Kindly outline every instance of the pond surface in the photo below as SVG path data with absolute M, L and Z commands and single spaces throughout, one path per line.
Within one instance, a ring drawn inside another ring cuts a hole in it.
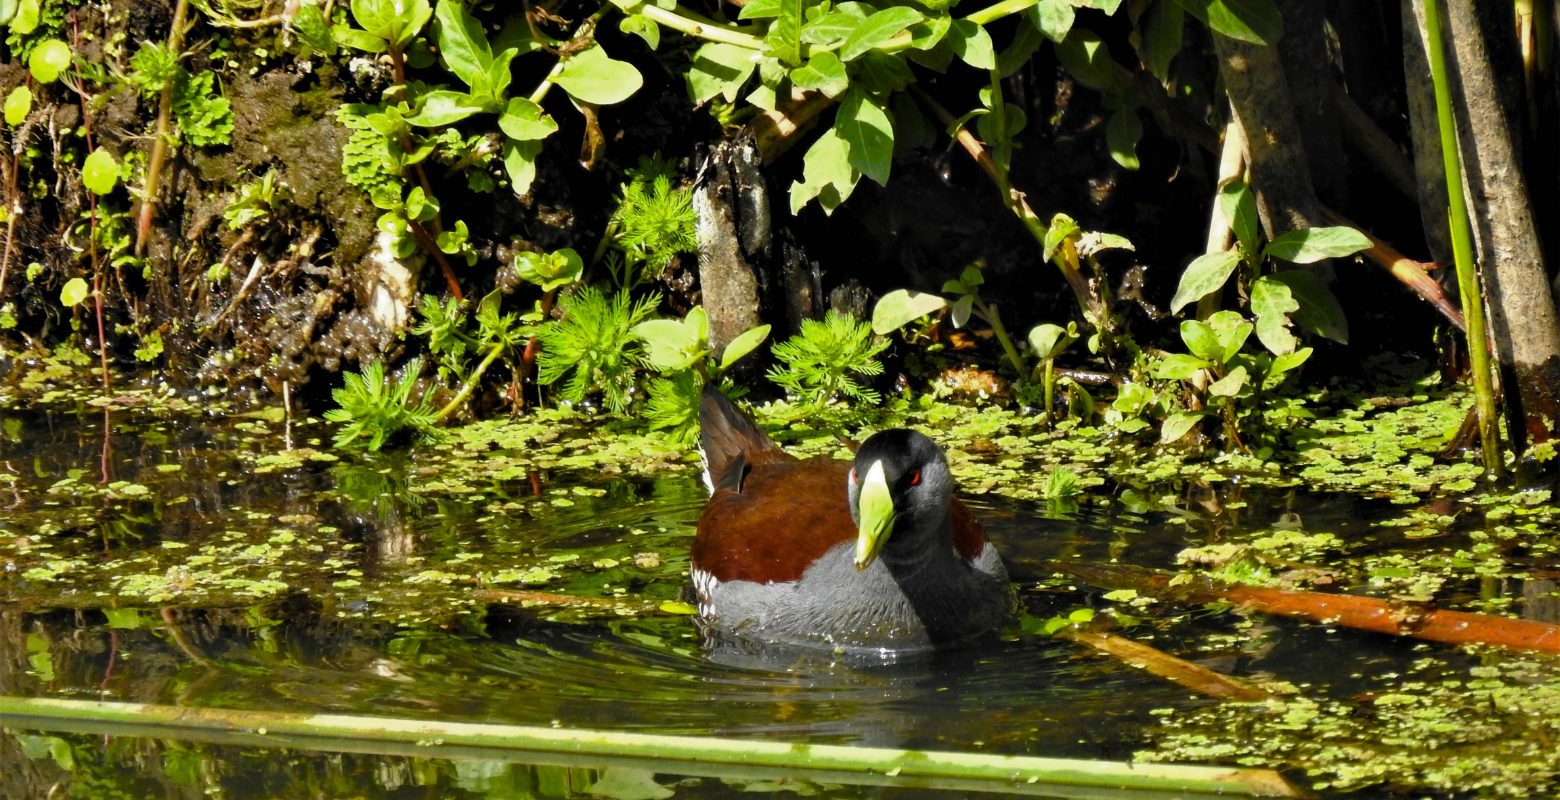
M 1153 745 L 1164 718 L 1209 708 L 1214 701 L 1068 641 L 1026 634 L 1016 625 L 999 641 L 892 666 L 852 664 L 812 655 L 709 652 L 693 619 L 680 611 L 687 556 L 704 493 L 685 456 L 656 455 L 655 467 L 602 475 L 603 465 L 510 470 L 474 484 L 449 481 L 450 450 L 356 458 L 319 446 L 325 426 L 275 417 L 114 412 L 107 451 L 100 412 L 81 409 L 5 415 L 0 458 L 9 474 L 7 511 L 0 524 L 5 574 L 0 609 L 0 693 L 207 707 L 344 714 L 1125 761 Z M 1429 645 L 1331 627 L 1151 604 L 1117 604 L 1044 568 L 1053 559 L 1172 568 L 1181 549 L 1302 525 L 1343 541 L 1320 549 L 1390 553 L 1406 540 L 1378 524 L 1402 517 L 1403 508 L 1357 496 L 1243 487 L 1238 483 L 1107 485 L 1063 507 L 983 495 L 971 503 L 1011 566 L 1025 609 L 1038 620 L 1088 607 L 1129 626 L 1119 632 L 1223 673 L 1338 698 L 1369 695 L 1426 659 Z M 757 791 L 890 796 L 910 790 L 832 786 L 771 776 L 679 776 L 637 768 L 515 764 L 492 758 L 441 759 L 402 754 L 334 753 L 158 738 L 11 731 L 0 739 L 0 796 L 58 796 L 385 797 L 703 797 Z M 1491 601 L 1522 596 L 1523 582 L 1472 578 L 1438 583 L 1439 597 Z M 1466 669 L 1481 659 L 1438 646 L 1438 669 Z M 524 459 L 514 449 L 488 447 L 473 457 Z M 1151 510 L 1130 499 L 1158 497 Z

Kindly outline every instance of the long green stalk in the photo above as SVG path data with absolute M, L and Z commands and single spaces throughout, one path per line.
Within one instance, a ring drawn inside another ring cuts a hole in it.
M 1498 476 L 1504 471 L 1496 424 L 1497 414 L 1482 297 L 1471 242 L 1469 213 L 1463 186 L 1458 145 L 1446 64 L 1445 45 L 1438 0 L 1418 0 L 1424 6 L 1428 51 L 1436 100 L 1439 127 L 1450 206 L 1449 220 L 1455 265 L 1467 328 L 1466 332 L 1472 368 L 1483 463 L 1487 473 Z
M 762 49 L 762 38 L 742 31 L 733 26 L 727 26 L 712 21 L 695 19 L 692 13 L 680 7 L 674 12 L 659 7 L 652 3 L 646 3 L 638 11 L 645 17 L 657 23 L 709 41 L 734 45 L 756 51 Z
M 65 730 L 163 738 L 209 738 L 214 735 L 248 746 L 307 747 L 376 752 L 379 748 L 413 746 L 421 757 L 519 757 L 531 761 L 566 758 L 653 760 L 651 768 L 669 773 L 722 775 L 734 770 L 777 769 L 861 784 L 960 788 L 964 790 L 1097 798 L 1153 798 L 1214 796 L 1305 797 L 1274 771 L 1186 765 L 1143 764 L 778 742 L 447 722 L 376 717 L 322 715 L 39 698 L 4 697 L 0 699 L 0 725 L 14 729 Z
M 478 385 L 483 374 L 502 353 L 505 349 L 504 344 L 495 344 L 475 370 L 468 378 L 461 390 L 446 406 L 441 409 L 435 417 L 435 421 L 441 420 L 453 414 L 467 399 Z

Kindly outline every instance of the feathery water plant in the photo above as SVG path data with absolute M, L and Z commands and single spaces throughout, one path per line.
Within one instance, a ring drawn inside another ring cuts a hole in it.
M 883 365 L 874 357 L 888 346 L 888 340 L 873 335 L 870 325 L 845 314 L 831 311 L 824 321 L 804 320 L 799 334 L 773 347 L 773 355 L 784 364 L 771 369 L 767 376 L 774 382 L 811 403 L 820 404 L 838 395 L 869 403 L 877 403 L 881 398 L 879 394 L 863 385 L 855 376 L 875 376 L 882 373 Z
M 377 451 L 399 432 L 410 428 L 426 438 L 433 434 L 437 413 L 426 394 L 414 406 L 410 401 L 422 368 L 421 358 L 410 359 L 400 378 L 387 379 L 382 361 L 373 361 L 365 365 L 361 374 L 344 373 L 345 385 L 333 392 L 333 398 L 340 407 L 325 412 L 325 419 L 346 424 L 335 434 L 334 443 L 337 447 L 346 447 L 365 437 L 367 450 Z
M 697 216 L 692 206 L 691 191 L 672 189 L 670 176 L 662 174 L 649 181 L 635 180 L 625 185 L 621 203 L 614 217 L 622 231 L 620 242 L 627 252 L 644 263 L 646 277 L 655 277 L 665 270 L 677 254 L 697 250 L 697 241 L 695 231 Z
M 551 385 L 568 376 L 561 393 L 563 399 L 578 403 L 592 390 L 600 391 L 606 407 L 617 414 L 628 407 L 636 369 L 641 363 L 637 336 L 630 329 L 650 316 L 660 302 L 659 293 L 653 293 L 635 303 L 625 291 L 608 297 L 595 287 L 585 287 L 575 294 L 561 298 L 560 305 L 565 317 L 557 323 L 543 326 L 536 334 L 543 348 L 538 363 L 538 383 Z

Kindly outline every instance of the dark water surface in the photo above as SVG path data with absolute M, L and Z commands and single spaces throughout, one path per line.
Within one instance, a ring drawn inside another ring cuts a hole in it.
M 255 457 L 278 432 L 116 417 L 107 477 L 149 486 L 157 501 L 42 492 L 78 469 L 82 485 L 103 485 L 101 417 L 32 413 L 6 418 L 0 461 L 14 475 L 3 537 L 52 537 L 55 556 L 82 560 L 81 581 L 24 579 L 0 606 L 0 694 L 293 712 L 313 712 L 1126 761 L 1149 740 L 1162 712 L 1202 707 L 1211 701 L 1139 670 L 1062 641 L 1011 632 L 1005 639 L 916 662 L 869 666 L 798 654 L 771 657 L 707 653 L 693 619 L 654 608 L 678 597 L 703 492 L 692 470 L 633 479 L 565 472 L 521 477 L 472 495 L 416 492 L 417 463 L 384 456 L 362 462 L 310 461 L 261 475 Z M 715 796 L 757 791 L 888 796 L 909 792 L 741 776 L 691 778 L 630 768 L 512 764 L 501 760 L 319 752 L 171 739 L 8 731 L 0 740 L 0 792 L 10 797 L 612 797 L 621 800 Z M 1168 567 L 1186 542 L 1217 539 L 1217 531 L 1163 510 L 1134 514 L 1118 502 L 1061 514 L 1033 504 L 973 502 L 1009 561 L 1026 607 L 1038 618 L 1100 604 L 1099 592 L 1053 580 L 1039 564 L 1055 558 Z M 1386 637 L 1284 622 L 1213 647 L 1240 619 L 1199 610 L 1157 619 L 1150 610 L 1131 636 L 1232 675 L 1330 685 L 1343 694 L 1418 657 L 1413 645 Z M 156 602 L 130 603 L 106 589 L 92 568 L 226 541 L 247 542 L 298 519 L 329 542 L 305 539 L 298 561 L 276 560 L 283 589 L 249 602 L 203 602 L 196 586 Z M 487 569 L 557 563 L 559 578 L 523 589 L 650 602 L 630 614 L 477 598 L 472 582 L 408 582 L 404 577 L 480 559 Z M 1347 536 L 1394 512 L 1385 503 L 1252 490 L 1237 495 L 1254 527 L 1298 510 L 1310 528 Z M 1196 499 L 1201 489 L 1166 485 L 1157 490 Z M 660 563 L 636 569 L 633 558 L 652 551 Z M 327 433 L 316 426 L 295 432 L 300 442 Z M 326 572 L 330 588 L 294 576 Z M 359 600 L 337 580 L 367 586 Z M 410 616 L 425 592 L 427 617 Z M 56 520 L 60 531 L 22 530 Z

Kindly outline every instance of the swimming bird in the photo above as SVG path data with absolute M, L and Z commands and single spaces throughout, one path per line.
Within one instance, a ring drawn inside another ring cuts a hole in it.
M 710 498 L 700 518 L 691 556 L 691 575 L 701 622 L 707 631 L 757 643 L 770 642 L 893 658 L 969 640 L 1000 627 L 1013 613 L 1013 593 L 1002 560 L 977 520 L 953 494 L 952 476 L 942 450 L 927 436 L 904 428 L 881 431 L 860 444 L 852 461 L 823 458 L 798 459 L 786 453 L 711 384 L 700 398 L 701 451 Z

